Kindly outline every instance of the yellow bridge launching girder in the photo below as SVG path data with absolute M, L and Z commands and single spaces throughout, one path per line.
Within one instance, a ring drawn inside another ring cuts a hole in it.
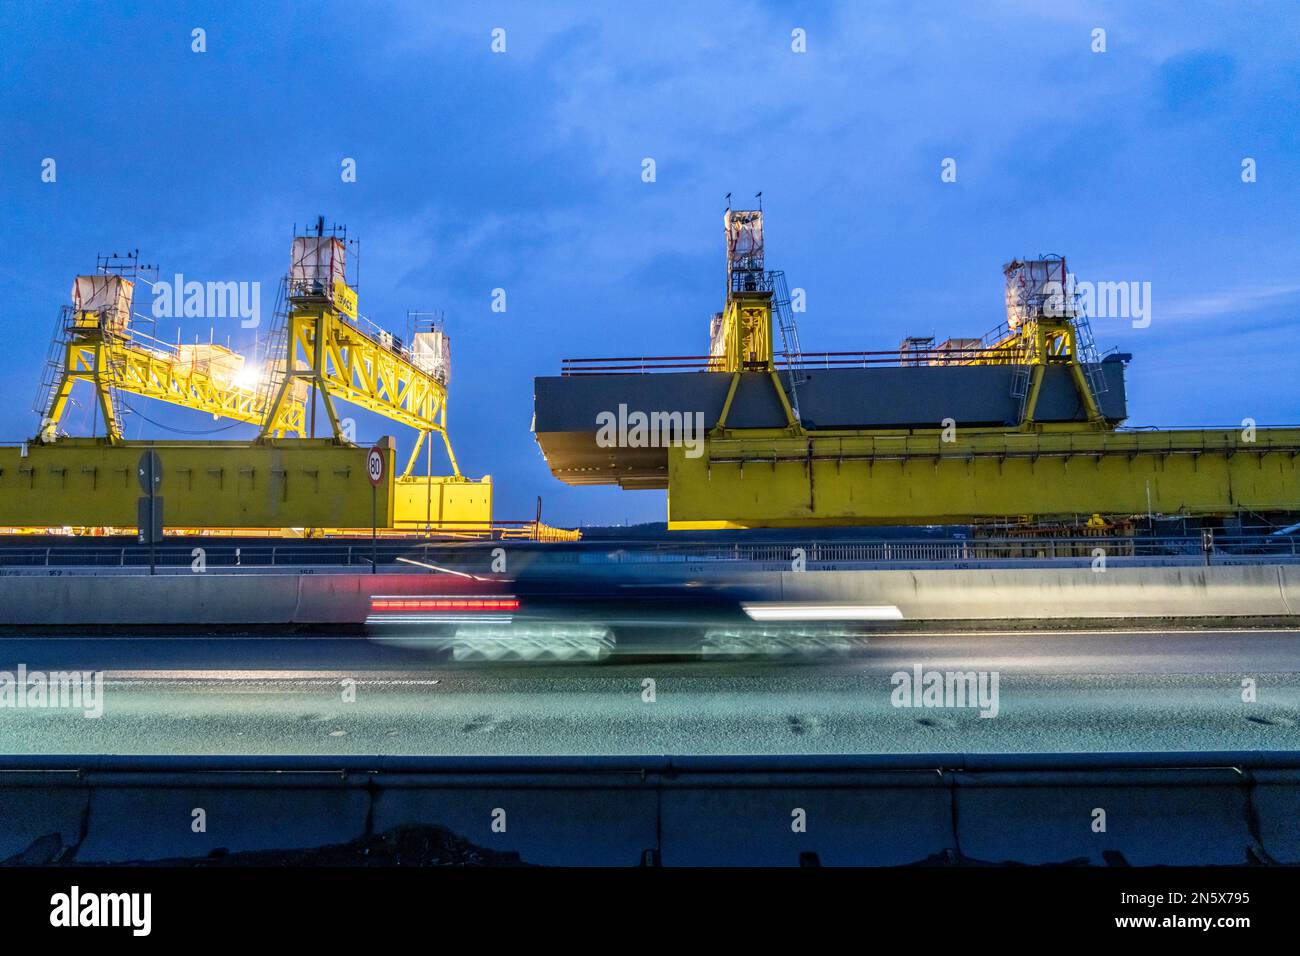
M 491 533 L 492 484 L 490 478 L 470 481 L 439 477 L 395 478 L 395 444 L 389 437 L 379 443 L 385 462 L 385 478 L 374 492 L 365 469 L 369 448 L 340 444 L 328 439 L 273 439 L 259 442 L 183 441 L 110 442 L 94 438 L 65 438 L 53 443 L 0 447 L 0 527 L 31 530 L 135 528 L 140 490 L 136 472 L 141 454 L 149 449 L 159 455 L 163 477 L 159 487 L 166 528 L 196 530 L 271 529 L 367 531 L 371 528 L 373 498 L 378 529 L 427 530 L 465 534 Z
M 705 442 L 703 454 L 691 458 L 684 447 L 669 448 L 668 514 L 670 529 L 961 523 L 1007 517 L 1063 518 L 1099 514 L 1229 515 L 1244 512 L 1300 512 L 1300 428 L 1266 428 L 1250 433 L 1235 429 L 1212 430 L 1004 432 L 961 430 L 948 442 L 941 432 L 884 433 L 818 432 L 792 438 L 775 429 Z
M 122 443 L 123 435 L 113 396 L 115 390 L 169 403 L 252 424 L 263 425 L 266 420 L 266 396 L 256 388 L 237 384 L 229 377 L 180 356 L 178 350 L 159 341 L 146 345 L 127 335 L 99 329 L 72 332 L 63 347 L 62 370 L 51 397 L 41 431 L 56 427 L 65 413 L 76 381 L 88 381 L 94 387 L 110 444 Z M 305 435 L 305 406 L 292 395 L 277 408 L 272 430 L 277 434 Z
M 1116 429 L 1126 415 L 1125 395 L 1106 396 L 1113 383 L 1123 389 L 1123 365 L 1096 359 L 1086 316 L 1078 307 L 1062 257 L 1010 262 L 1005 268 L 1007 319 L 1000 331 L 983 339 L 908 339 L 898 353 L 825 353 L 825 367 L 801 353 L 792 317 L 785 314 L 782 274 L 764 271 L 762 211 L 729 209 L 725 215 L 728 258 L 727 303 L 711 324 L 706 376 L 670 372 L 676 382 L 659 383 L 651 370 L 687 367 L 641 359 L 639 368 L 579 364 L 559 379 L 537 379 L 535 433 L 554 475 L 569 484 L 617 484 L 625 488 L 667 488 L 669 529 L 957 524 L 1006 519 L 1104 523 L 1105 516 L 1231 516 L 1247 513 L 1300 513 L 1300 428 L 1142 431 Z M 605 409 L 616 408 L 663 423 L 677 412 L 718 415 L 701 439 L 674 438 L 670 426 L 661 424 L 663 440 L 606 442 L 597 428 Z M 939 366 L 1004 365 L 1006 370 L 952 369 L 949 387 Z M 898 363 L 872 381 L 867 365 Z M 932 394 L 889 394 L 887 390 L 931 387 Z M 781 413 L 761 394 L 770 383 Z M 962 393 L 996 384 L 999 394 Z M 782 337 L 779 353 L 773 337 L 774 317 Z M 719 406 L 722 375 L 731 378 Z M 1079 404 L 1069 401 L 1067 375 Z
M 327 439 L 284 439 L 267 442 L 168 441 L 111 443 L 94 438 L 65 438 L 55 443 L 0 448 L 0 525 L 8 527 L 135 527 L 140 489 L 137 477 L 138 460 L 146 449 L 158 453 L 162 466 L 161 494 L 165 521 L 168 528 L 370 528 L 373 493 L 365 469 L 367 448 L 339 446 Z M 394 518 L 393 483 L 386 482 L 375 493 L 378 527 L 392 527 Z M 393 451 L 390 443 L 384 452 L 391 469 Z
M 263 429 L 263 438 L 272 436 L 282 408 L 291 400 L 291 388 L 296 381 L 318 388 L 336 440 L 343 440 L 342 426 L 333 402 L 336 397 L 418 430 L 419 436 L 402 476 L 409 475 L 427 435 L 437 433 L 443 440 L 455 477 L 461 477 L 447 431 L 447 387 L 432 375 L 414 365 L 393 348 L 351 322 L 324 300 L 305 306 L 295 304 L 287 316 L 288 355 L 283 378 L 276 389 L 271 405 L 276 414 Z

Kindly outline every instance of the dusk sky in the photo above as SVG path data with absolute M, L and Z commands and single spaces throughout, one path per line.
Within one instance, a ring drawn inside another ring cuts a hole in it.
M 570 356 L 701 354 L 723 295 L 723 196 L 743 207 L 762 190 L 769 261 L 808 295 L 799 330 L 805 351 L 894 348 L 904 335 L 979 336 L 1002 319 L 1002 264 L 1012 258 L 1059 252 L 1082 281 L 1151 283 L 1150 325 L 1095 317 L 1097 345 L 1129 352 L 1129 425 L 1300 425 L 1300 5 L 1293 3 L 715 3 L 310 4 L 284 9 L 262 3 L 0 4 L 0 216 L 7 247 L 0 263 L 7 342 L 0 352 L 0 441 L 35 435 L 34 401 L 51 331 L 75 273 L 93 271 L 96 254 L 137 248 L 167 276 L 260 283 L 267 322 L 294 228 L 322 214 L 362 239 L 360 310 L 401 335 L 409 309 L 443 310 L 452 342 L 451 435 L 465 473 L 494 475 L 498 518 L 529 518 L 540 494 L 548 522 L 570 525 L 664 520 L 664 493 L 566 487 L 551 477 L 531 435 L 532 382 Z M 254 334 L 234 320 L 180 320 L 183 339 L 215 337 L 251 354 Z M 158 422 L 193 431 L 223 426 L 200 414 L 132 403 Z M 412 432 L 352 411 L 361 441 L 392 433 L 408 449 Z M 133 415 L 127 438 L 180 437 Z M 87 390 L 66 425 L 81 434 L 92 424 Z M 156 337 L 176 341 L 177 320 L 160 320 Z M 492 312 L 492 289 L 506 289 L 507 312 Z M 944 159 L 956 160 L 956 182 L 940 180 Z M 206 30 L 206 52 L 192 51 L 194 28 Z M 56 160 L 57 180 L 42 181 L 45 159 Z M 504 30 L 505 52 L 492 52 L 493 29 Z M 252 425 L 208 437 L 252 437 Z M 344 159 L 355 160 L 356 182 L 341 177 Z M 806 53 L 791 49 L 794 30 L 806 37 Z M 645 159 L 654 159 L 655 181 L 642 181 Z M 135 309 L 148 314 L 151 297 L 141 290 Z

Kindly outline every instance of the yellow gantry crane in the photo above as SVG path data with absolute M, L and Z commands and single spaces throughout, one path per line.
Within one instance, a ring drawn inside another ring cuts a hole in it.
M 1025 432 L 1048 428 L 1034 417 L 1048 367 L 1067 367 L 1086 414 L 1087 429 L 1114 429 L 1114 424 L 1106 419 L 1098 398 L 1107 385 L 1099 371 L 1087 318 L 1077 307 L 1063 257 L 1052 256 L 1037 260 L 1014 260 L 1005 266 L 1008 321 L 981 339 L 950 339 L 935 349 L 931 340 L 908 340 L 924 345 L 913 354 L 924 354 L 929 365 L 1015 365 L 1012 394 L 1020 400 L 1018 427 Z M 786 419 L 786 430 L 791 437 L 807 434 L 799 419 L 797 400 L 801 355 L 784 285 L 784 273 L 764 270 L 762 210 L 727 210 L 724 221 L 727 245 L 728 283 L 724 311 L 715 315 L 711 328 L 709 370 L 731 374 L 731 382 L 713 437 L 725 437 L 730 412 L 743 372 L 762 372 L 770 376 Z M 784 384 L 778 370 L 778 361 L 786 367 Z M 1068 430 L 1079 430 L 1079 425 L 1069 423 Z M 783 339 L 777 349 L 776 334 Z
M 296 236 L 263 368 L 254 368 L 238 353 L 213 342 L 170 345 L 132 328 L 132 304 L 137 280 L 145 280 L 135 255 L 102 257 L 98 273 L 75 278 L 70 306 L 62 308 L 37 406 L 42 425 L 35 441 L 0 449 L 0 528 L 132 528 L 138 491 L 133 477 L 142 448 L 159 451 L 164 469 L 167 527 L 194 530 L 290 529 L 301 531 L 368 529 L 372 519 L 372 493 L 365 466 L 368 448 L 357 446 L 335 403 L 347 402 L 416 429 L 418 438 L 402 473 L 395 470 L 395 443 L 390 436 L 378 442 L 386 461 L 376 504 L 379 528 L 433 529 L 464 534 L 493 533 L 491 477 L 475 480 L 462 476 L 447 433 L 447 388 L 450 371 L 449 342 L 439 322 L 418 319 L 408 344 L 358 314 L 356 289 L 346 281 L 346 242 L 340 229 L 325 230 L 321 219 L 313 234 Z M 122 430 L 126 396 L 137 395 L 260 427 L 252 442 L 203 440 L 126 441 Z M 59 435 L 77 382 L 90 383 L 104 438 Z M 435 434 L 443 439 L 452 475 L 412 475 L 421 448 Z M 333 428 L 331 438 L 315 437 L 317 397 Z M 542 535 L 539 521 L 529 534 Z
M 724 310 L 714 316 L 710 330 L 709 370 L 731 374 L 729 388 L 719 417 L 712 430 L 714 438 L 727 435 L 727 423 L 743 372 L 761 372 L 769 376 L 785 417 L 785 433 L 792 437 L 804 434 L 798 411 L 797 398 L 798 372 L 788 372 L 789 393 L 777 373 L 774 329 L 780 331 L 783 341 L 782 356 L 788 365 L 798 357 L 797 333 L 789 313 L 783 273 L 765 271 L 762 210 L 735 210 L 728 208 L 724 216 L 724 228 L 727 253 L 727 283 Z
M 442 439 L 455 479 L 462 478 L 447 431 L 447 386 L 450 369 L 448 338 L 434 322 L 416 326 L 409 347 L 386 331 L 358 316 L 356 292 L 347 284 L 345 241 L 318 228 L 318 235 L 295 237 L 287 289 L 288 309 L 274 335 L 273 351 L 285 346 L 285 362 L 277 366 L 269 382 L 269 414 L 263 418 L 262 438 L 283 434 L 297 400 L 295 395 L 309 390 L 319 394 L 336 440 L 345 441 L 344 430 L 335 406 L 335 399 L 351 403 L 418 430 L 418 438 L 401 477 L 409 477 L 425 440 L 435 434 Z

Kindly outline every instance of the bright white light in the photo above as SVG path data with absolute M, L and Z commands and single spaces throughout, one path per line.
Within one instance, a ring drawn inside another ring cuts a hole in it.
M 233 381 L 233 385 L 237 388 L 243 390 L 252 390 L 258 385 L 261 374 L 260 370 L 256 366 L 250 365 L 246 365 L 235 374 Z
M 747 615 L 754 621 L 796 621 L 829 620 L 843 621 L 858 620 L 900 620 L 904 617 L 899 609 L 892 605 L 837 605 L 782 603 L 741 604 Z

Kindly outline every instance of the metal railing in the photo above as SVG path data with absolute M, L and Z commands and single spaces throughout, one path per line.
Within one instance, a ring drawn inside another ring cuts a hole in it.
M 902 351 L 898 349 L 875 351 L 804 352 L 790 358 L 776 357 L 776 368 L 796 370 L 824 369 L 842 367 L 849 368 L 980 364 L 1015 364 L 1024 360 L 1023 350 L 1015 343 L 991 347 L 932 348 Z M 599 374 L 637 374 L 672 371 L 707 371 L 715 367 L 716 356 L 698 355 L 673 355 L 669 356 L 650 356 L 571 358 L 562 359 L 561 375 L 565 377 Z
M 736 566 L 789 565 L 797 557 L 812 565 L 850 565 L 862 567 L 899 564 L 946 565 L 985 561 L 1040 562 L 1090 560 L 1100 551 L 1109 559 L 1227 562 L 1300 560 L 1300 535 L 1215 536 L 1208 549 L 1201 535 L 1149 537 L 1120 536 L 963 538 L 710 543 L 599 541 L 540 543 L 525 539 L 512 542 L 513 547 L 536 549 L 537 561 L 553 565 L 668 565 L 701 563 Z M 199 560 L 207 570 L 328 568 L 337 569 L 369 569 L 373 560 L 370 540 L 306 543 L 228 543 L 216 539 L 156 548 L 158 567 L 191 570 Z M 93 545 L 78 543 L 0 547 L 0 571 L 45 568 L 139 568 L 149 566 L 149 547 L 135 544 Z M 440 568 L 482 565 L 487 545 L 381 541 L 374 550 L 378 564 L 392 570 L 421 570 L 424 565 Z
M 1091 559 L 1099 548 L 1107 557 L 1156 558 L 1200 557 L 1207 553 L 1203 537 L 1190 535 L 1147 538 L 1127 536 L 1021 537 L 928 540 L 893 539 L 868 541 L 745 543 L 714 545 L 660 543 L 641 547 L 627 547 L 611 553 L 610 557 L 621 563 L 644 563 L 718 561 L 750 563 L 790 563 L 797 548 L 809 564 L 865 564 L 898 562 L 943 563 L 989 560 L 1026 560 Z M 1285 536 L 1215 536 L 1208 553 L 1218 557 L 1300 558 L 1300 535 Z

